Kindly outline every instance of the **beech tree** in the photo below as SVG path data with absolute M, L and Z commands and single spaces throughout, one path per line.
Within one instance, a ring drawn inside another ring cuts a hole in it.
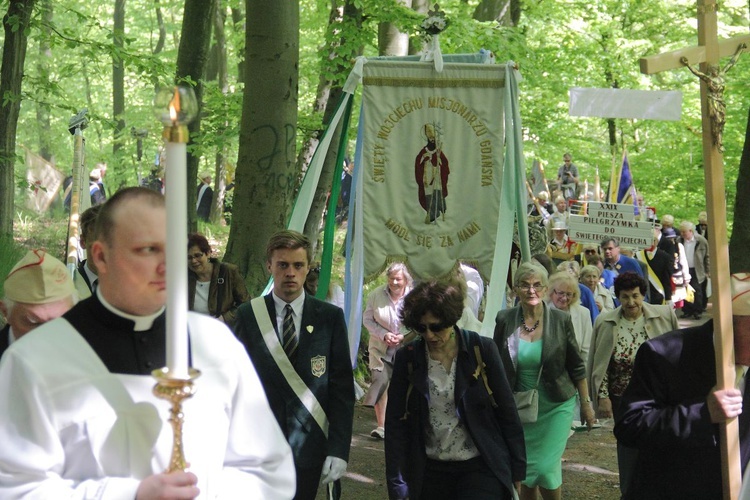
M 247 24 L 246 33 L 245 82 L 232 222 L 225 259 L 236 264 L 245 277 L 251 295 L 257 295 L 264 287 L 268 278 L 264 256 L 267 239 L 276 231 L 286 227 L 298 175 L 295 159 L 298 99 L 299 27 L 299 0 L 290 0 L 269 4 L 262 0 L 246 0 Z
M 0 237 L 13 237 L 14 193 L 15 188 L 14 177 L 14 169 L 16 154 L 16 131 L 21 104 L 21 90 L 27 45 L 27 36 L 35 0 L 10 0 L 7 12 L 3 19 L 4 39 L 2 62 L 0 69 L 0 96 L 3 100 L 0 104 Z

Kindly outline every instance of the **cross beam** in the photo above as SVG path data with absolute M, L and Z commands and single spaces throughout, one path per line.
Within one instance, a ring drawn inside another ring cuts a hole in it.
M 712 132 L 712 118 L 709 107 L 709 88 L 702 77 L 700 82 L 701 94 L 703 154 L 708 220 L 712 232 L 709 241 L 709 250 L 711 257 L 712 300 L 714 313 L 714 341 L 716 365 L 717 388 L 733 388 L 735 378 L 730 281 L 726 223 L 725 190 L 722 154 L 714 140 Z M 684 67 L 684 63 L 680 61 L 684 56 L 690 64 L 700 63 L 701 72 L 705 74 L 718 68 L 720 58 L 735 54 L 742 43 L 750 44 L 750 35 L 744 35 L 719 42 L 717 31 L 717 0 L 697 0 L 698 45 L 640 59 L 641 73 L 650 74 Z M 723 499 L 729 500 L 738 498 L 742 480 L 741 476 L 738 428 L 737 419 L 720 424 L 723 490 Z
M 679 61 L 682 57 L 686 58 L 690 64 L 694 64 L 706 62 L 706 46 L 693 46 L 672 51 L 652 56 L 644 57 L 640 59 L 640 72 L 648 75 L 670 70 L 678 69 L 686 67 Z M 744 43 L 750 47 L 750 35 L 742 35 L 718 42 L 719 58 L 728 57 L 734 55 L 738 47 Z

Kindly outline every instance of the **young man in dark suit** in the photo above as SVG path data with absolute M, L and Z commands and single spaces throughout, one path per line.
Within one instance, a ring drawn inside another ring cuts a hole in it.
M 236 335 L 244 344 L 260 377 L 273 412 L 293 451 L 297 478 L 296 500 L 314 499 L 321 479 L 324 485 L 337 481 L 346 471 L 352 432 L 354 397 L 353 379 L 346 325 L 342 310 L 304 293 L 303 287 L 312 257 L 310 241 L 302 234 L 286 230 L 273 234 L 267 246 L 267 267 L 273 278 L 273 291 L 238 308 Z

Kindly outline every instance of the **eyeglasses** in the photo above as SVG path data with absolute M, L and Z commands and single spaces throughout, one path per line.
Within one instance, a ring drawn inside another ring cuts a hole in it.
M 517 287 L 521 290 L 525 292 L 528 292 L 532 290 L 537 291 L 544 289 L 545 287 L 543 284 L 539 283 L 530 284 L 526 283 L 522 283 Z
M 451 325 L 443 323 L 433 323 L 431 324 L 418 324 L 413 327 L 413 330 L 420 334 L 425 334 L 428 330 L 433 333 L 440 333 Z
M 198 253 L 192 254 L 188 254 L 188 260 L 197 260 L 203 257 L 204 253 L 200 252 Z
M 310 272 L 313 273 L 320 274 L 321 268 L 319 267 L 314 267 L 310 269 Z
M 560 298 L 564 297 L 568 299 L 569 300 L 573 298 L 574 294 L 575 293 L 567 292 L 557 291 L 556 289 L 552 291 Z
M 593 249 L 587 249 L 583 252 L 588 255 L 595 254 L 597 253 L 597 250 Z

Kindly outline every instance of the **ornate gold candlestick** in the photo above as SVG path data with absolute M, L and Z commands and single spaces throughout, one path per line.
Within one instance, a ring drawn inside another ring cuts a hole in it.
M 169 465 L 165 472 L 185 471 L 187 466 L 184 454 L 182 436 L 182 428 L 184 417 L 182 410 L 182 401 L 192 397 L 195 391 L 194 386 L 194 380 L 200 376 L 200 371 L 192 368 L 189 369 L 189 374 L 187 379 L 169 377 L 167 368 L 153 370 L 152 376 L 157 379 L 157 384 L 153 387 L 153 392 L 156 397 L 167 400 L 171 403 L 169 422 L 173 431 L 173 446 Z

